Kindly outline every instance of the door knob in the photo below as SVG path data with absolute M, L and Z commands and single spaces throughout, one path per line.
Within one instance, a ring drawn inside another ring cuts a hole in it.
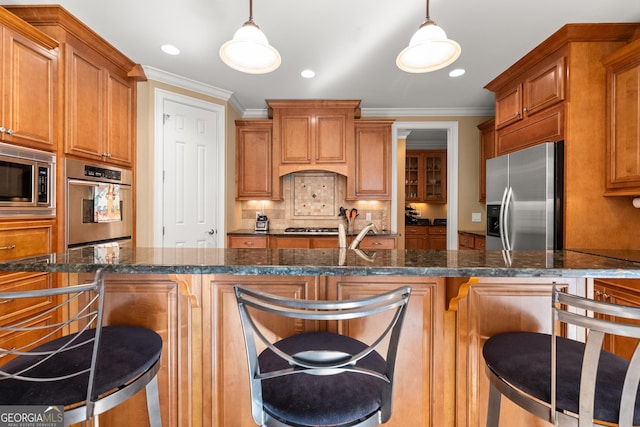
M 210 235 L 213 235 L 217 232 L 213 229 L 212 229 L 208 231 L 209 236 Z

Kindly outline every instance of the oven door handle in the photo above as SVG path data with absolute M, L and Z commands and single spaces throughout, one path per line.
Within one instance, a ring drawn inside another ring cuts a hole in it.
M 77 185 L 95 187 L 97 187 L 101 184 L 97 182 L 85 181 L 72 179 L 68 179 L 68 184 L 73 185 Z

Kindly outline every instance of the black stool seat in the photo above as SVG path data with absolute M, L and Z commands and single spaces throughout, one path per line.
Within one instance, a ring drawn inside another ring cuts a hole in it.
M 493 336 L 486 341 L 483 348 L 483 355 L 488 368 L 504 381 L 548 404 L 551 400 L 551 335 L 531 332 L 510 332 Z M 629 363 L 625 359 L 603 350 L 601 352 L 596 383 L 594 415 L 595 419 L 617 424 L 623 384 Z M 584 344 L 573 340 L 558 337 L 557 357 L 557 389 L 556 403 L 558 409 L 578 413 L 579 407 L 580 382 Z M 640 399 L 636 399 L 634 419 L 634 425 L 640 425 Z
M 155 364 L 160 357 L 162 349 L 162 339 L 157 333 L 149 329 L 135 326 L 104 326 L 102 330 L 96 374 L 96 395 L 103 394 L 121 386 L 135 377 L 145 372 Z M 53 382 L 32 382 L 10 379 L 0 380 L 0 405 L 32 405 L 36 402 L 43 405 L 68 405 L 85 401 L 87 392 L 88 373 L 67 379 Z M 55 355 L 50 359 L 27 372 L 27 375 L 39 377 L 54 377 L 78 371 L 84 364 L 87 370 L 91 361 L 91 354 L 94 343 L 90 342 L 81 347 Z M 37 358 L 43 356 L 21 356 L 0 367 L 3 372 L 14 373 L 33 362 Z M 56 348 L 61 343 L 69 342 L 76 334 L 72 334 L 39 346 L 36 350 L 44 350 Z M 82 337 L 93 337 L 95 330 L 84 331 Z
M 382 401 L 383 380 L 358 373 L 343 372 L 335 375 L 325 375 L 297 374 L 262 380 L 262 394 L 265 410 L 275 418 L 307 426 L 349 425 L 361 419 L 365 419 L 380 409 Z M 291 336 L 273 344 L 279 349 L 289 354 L 293 354 L 307 350 L 336 350 L 351 354 L 355 354 L 367 348 L 366 344 L 346 336 L 324 332 L 310 332 Z M 268 348 L 258 358 L 262 373 L 289 368 L 288 363 Z M 374 370 L 385 374 L 386 362 L 378 353 L 374 351 L 357 363 L 358 367 Z

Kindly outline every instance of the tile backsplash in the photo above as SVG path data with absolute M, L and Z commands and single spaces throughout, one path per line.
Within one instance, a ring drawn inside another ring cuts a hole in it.
M 387 222 L 390 215 L 390 201 L 346 201 L 346 177 L 330 172 L 301 172 L 287 175 L 283 177 L 283 201 L 242 201 L 242 228 L 252 229 L 255 224 L 256 214 L 262 212 L 268 216 L 270 230 L 279 230 L 289 227 L 303 227 L 307 226 L 322 227 L 337 227 L 341 220 L 338 216 L 340 206 L 350 209 L 354 208 L 358 209 L 359 215 L 355 221 L 354 230 L 359 230 L 372 221 L 378 229 L 382 229 L 382 223 Z M 371 214 L 371 221 L 366 220 L 366 213 Z

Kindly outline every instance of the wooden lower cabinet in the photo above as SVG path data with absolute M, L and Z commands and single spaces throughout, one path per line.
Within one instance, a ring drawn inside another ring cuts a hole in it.
M 596 279 L 594 282 L 594 299 L 611 303 L 631 306 L 640 307 L 640 279 Z M 603 347 L 607 350 L 630 360 L 637 343 L 636 339 L 626 337 L 606 335 Z M 626 323 L 638 324 L 638 321 L 623 320 Z M 610 316 L 603 316 L 609 320 L 616 321 Z
M 444 370 L 442 369 L 443 363 L 442 309 L 444 305 L 444 284 L 442 278 L 418 277 L 373 277 L 327 277 L 327 299 L 336 299 L 343 300 L 367 297 L 394 289 L 401 286 L 411 286 L 412 292 L 401 335 L 396 366 L 391 420 L 384 425 L 391 427 L 432 427 L 443 425 Z M 378 324 L 389 320 L 374 316 L 366 319 L 356 319 L 329 326 L 331 330 L 359 339 L 372 339 Z
M 199 342 L 193 338 L 200 335 L 199 323 L 200 311 L 197 300 L 191 290 L 199 288 L 191 283 L 191 276 L 143 275 L 122 275 L 105 275 L 105 305 L 104 324 L 124 324 L 144 326 L 153 329 L 161 335 L 163 342 L 161 368 L 158 375 L 159 385 L 161 414 L 163 426 L 185 426 L 200 425 L 200 414 L 193 414 L 193 409 L 200 407 L 202 378 L 200 363 Z M 145 395 L 142 389 L 139 393 L 117 407 L 100 416 L 100 426 L 149 426 Z M 93 275 L 87 275 L 79 280 L 92 281 Z
M 319 277 L 237 276 L 205 276 L 203 284 L 203 424 L 218 427 L 255 427 L 251 414 L 248 372 L 240 321 L 233 289 L 234 284 L 240 284 L 287 297 L 318 299 L 350 299 L 363 297 L 408 285 L 413 289 L 402 333 L 396 369 L 396 383 L 394 391 L 393 414 L 387 426 L 440 426 L 442 414 L 442 369 L 437 369 L 442 363 L 442 344 L 441 323 L 444 301 L 442 279 L 397 277 Z M 283 322 L 272 325 L 274 332 L 281 337 L 309 330 L 333 330 L 358 338 L 368 338 L 371 329 L 380 319 L 370 318 L 365 321 L 359 320 L 324 325 L 313 322 Z
M 219 427 L 256 427 L 251 415 L 251 401 L 249 387 L 249 377 L 243 335 L 233 287 L 238 284 L 281 296 L 309 299 L 317 299 L 321 297 L 317 277 L 273 276 L 205 276 L 202 289 L 203 317 L 203 365 L 202 370 L 203 392 L 203 425 Z M 273 332 L 283 337 L 299 332 L 317 329 L 317 324 L 301 324 L 284 321 L 274 326 Z
M 455 402 L 448 402 L 447 409 L 455 406 L 455 427 L 484 427 L 486 422 L 489 383 L 484 370 L 484 360 L 482 354 L 482 346 L 489 337 L 499 333 L 511 331 L 532 331 L 551 332 L 551 290 L 554 279 L 513 279 L 487 278 L 482 280 L 472 279 L 461 287 L 457 297 L 452 300 L 445 316 L 445 336 L 448 340 L 447 347 L 451 352 L 446 358 L 455 358 L 455 381 L 446 395 L 455 395 Z M 500 427 L 548 427 L 552 425 L 530 414 L 503 397 L 501 411 Z M 575 292 L 581 279 L 564 279 L 555 281 L 559 284 L 565 284 L 571 292 Z

